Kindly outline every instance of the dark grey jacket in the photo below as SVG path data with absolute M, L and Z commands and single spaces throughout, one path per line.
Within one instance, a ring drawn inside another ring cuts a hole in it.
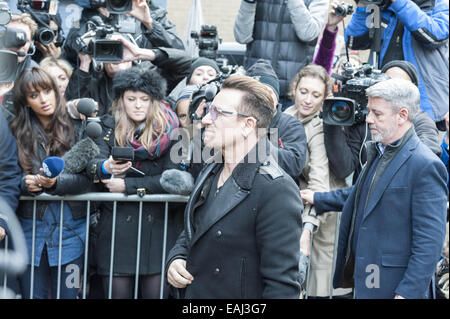
M 269 60 L 280 81 L 280 97 L 287 97 L 290 81 L 303 67 L 312 62 L 315 46 L 326 20 L 329 2 L 325 0 L 258 0 L 255 5 L 243 1 L 235 21 L 234 30 L 234 35 L 237 42 L 247 45 L 244 67 L 246 69 L 252 65 L 260 58 Z
M 302 123 L 297 119 L 289 115 L 282 112 L 281 105 L 278 105 L 277 111 L 269 127 L 268 139 L 278 148 L 274 148 L 277 152 L 277 154 L 273 154 L 277 161 L 279 166 L 283 169 L 295 180 L 300 174 L 303 169 L 306 159 L 306 154 L 307 142 L 305 130 Z

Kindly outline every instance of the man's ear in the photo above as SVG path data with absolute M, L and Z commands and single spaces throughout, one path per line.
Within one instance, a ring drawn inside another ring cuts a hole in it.
M 409 112 L 408 111 L 406 108 L 401 108 L 401 109 L 398 114 L 399 116 L 399 121 L 398 123 L 402 125 L 403 124 L 408 121 Z

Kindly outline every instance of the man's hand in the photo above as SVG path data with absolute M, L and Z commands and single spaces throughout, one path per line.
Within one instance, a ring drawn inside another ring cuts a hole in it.
M 151 30 L 153 26 L 153 19 L 151 16 L 149 7 L 146 0 L 133 0 L 132 6 L 132 10 L 128 13 L 126 14 L 132 16 L 139 20 L 148 30 Z
M 177 288 L 184 288 L 188 285 L 191 284 L 194 279 L 192 275 L 187 271 L 186 266 L 186 261 L 183 259 L 176 259 L 172 261 L 168 269 L 167 275 L 167 279 L 169 283 L 173 286 Z
M 153 61 L 156 57 L 154 51 L 150 49 L 141 48 L 129 41 L 121 35 L 115 34 L 108 38 L 110 40 L 117 40 L 123 42 L 123 53 L 122 62 L 127 62 L 131 61 L 140 60 Z
M 335 32 L 338 24 L 343 20 L 344 20 L 345 16 L 336 16 L 335 14 L 335 10 L 338 5 L 345 5 L 345 2 L 339 0 L 335 0 L 331 3 L 328 17 L 327 26 L 326 26 L 329 31 L 334 32 Z
M 309 229 L 303 229 L 303 231 L 300 240 L 300 249 L 303 254 L 307 257 L 309 257 L 310 253 L 311 239 L 311 233 Z
M 61 53 L 61 47 L 55 47 L 57 46 L 53 43 L 48 44 L 48 45 L 41 44 L 40 42 L 36 41 L 35 44 L 37 49 L 41 52 L 44 57 L 52 57 L 56 59 L 57 59 L 60 57 Z
M 308 203 L 312 205 L 314 205 L 314 192 L 308 189 L 304 189 L 306 190 L 300 190 L 300 194 L 303 201 L 303 202 Z
M 0 226 L 0 241 L 1 241 L 5 238 L 6 234 L 6 232 L 4 228 Z

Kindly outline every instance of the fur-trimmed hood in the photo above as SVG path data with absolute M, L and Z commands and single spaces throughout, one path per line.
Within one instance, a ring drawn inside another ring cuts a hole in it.
M 167 83 L 165 79 L 155 70 L 140 66 L 133 66 L 132 68 L 121 71 L 115 74 L 113 81 L 114 98 L 120 97 L 126 90 L 139 91 L 146 93 L 156 100 L 162 100 L 166 97 Z

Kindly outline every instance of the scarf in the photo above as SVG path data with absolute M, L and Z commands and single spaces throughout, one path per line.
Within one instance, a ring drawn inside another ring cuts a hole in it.
M 170 145 L 171 140 L 170 138 L 172 134 L 173 130 L 179 127 L 179 123 L 178 119 L 176 115 L 172 110 L 170 106 L 162 100 L 160 106 L 166 116 L 167 122 L 166 130 L 165 131 L 158 140 L 157 137 L 157 133 L 153 133 L 153 141 L 148 150 L 144 148 L 140 141 L 138 140 L 141 134 L 139 134 L 139 127 L 136 131 L 136 133 L 131 141 L 127 141 L 129 146 L 133 147 L 135 156 L 135 160 L 143 160 L 150 159 L 152 160 L 160 157 L 165 154 L 168 150 Z

